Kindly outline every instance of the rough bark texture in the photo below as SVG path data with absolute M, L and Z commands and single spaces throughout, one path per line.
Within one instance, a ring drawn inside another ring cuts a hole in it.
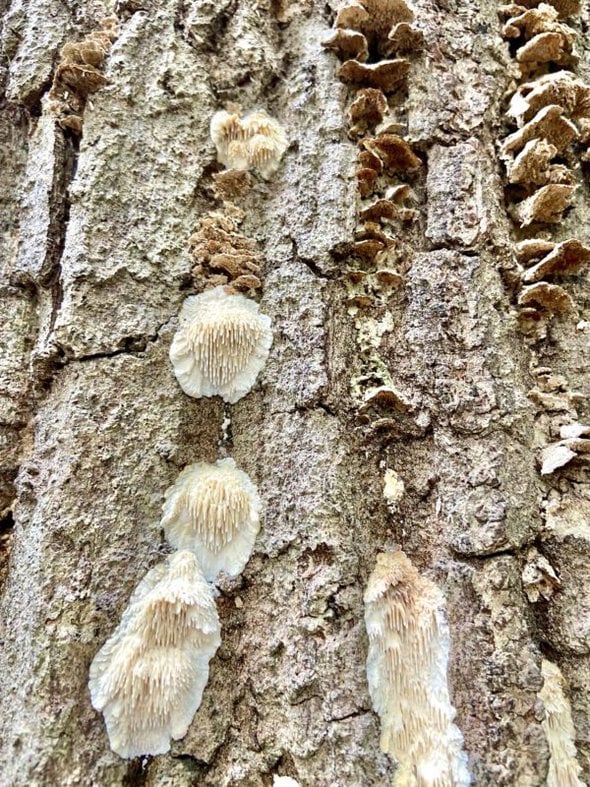
M 581 421 L 588 417 L 590 304 L 587 272 L 571 280 L 577 315 L 553 320 L 548 338 L 536 343 L 522 336 L 501 270 L 510 268 L 516 231 L 507 213 L 496 143 L 512 129 L 502 113 L 516 73 L 492 0 L 416 0 L 414 7 L 428 47 L 412 65 L 405 102 L 407 136 L 426 163 L 414 184 L 420 220 L 398 234 L 405 282 L 364 311 L 350 307 L 342 260 L 356 224 L 355 146 L 345 131 L 350 91 L 336 79 L 336 58 L 319 45 L 332 24 L 334 8 L 311 0 L 128 0 L 113 8 L 105 1 L 3 0 L 0 198 L 3 326 L 0 374 L 2 554 L 2 665 L 0 669 L 0 782 L 9 785 L 271 785 L 273 774 L 291 775 L 307 787 L 387 785 L 396 767 L 379 749 L 379 726 L 367 693 L 362 595 L 378 551 L 398 545 L 446 594 L 452 642 L 450 686 L 475 785 L 544 785 L 549 765 L 540 700 L 542 654 L 559 665 L 569 684 L 579 757 L 587 779 L 590 775 L 590 635 L 588 625 L 588 465 L 575 465 L 548 479 L 539 476 L 538 447 L 550 441 L 551 415 L 526 394 L 538 384 L 533 369 L 545 366 L 567 379 Z M 257 482 L 265 505 L 264 526 L 243 576 L 224 585 L 218 600 L 223 639 L 201 707 L 187 736 L 162 757 L 127 763 L 110 752 L 102 720 L 91 707 L 87 687 L 89 661 L 116 626 L 135 585 L 168 550 L 158 526 L 164 491 L 186 464 L 228 453 Z M 285 125 L 291 144 L 276 175 L 239 201 L 246 214 L 241 231 L 259 241 L 265 260 L 262 310 L 273 318 L 276 339 L 257 388 L 235 405 L 184 396 L 173 376 L 167 355 L 181 301 L 192 292 L 188 240 L 200 216 L 216 206 L 211 179 L 216 154 L 208 134 L 209 118 L 228 101 L 266 109 Z M 104 70 L 111 84 L 89 98 L 81 141 L 57 127 L 45 101 L 62 43 L 80 39 L 115 9 L 122 27 Z M 533 543 L 560 574 L 562 586 L 549 600 L 529 604 L 520 579 Z M 358 419 L 358 398 L 368 377 L 373 385 L 392 381 L 406 405 Z M 573 210 L 546 237 L 589 240 L 590 192 L 581 185 Z M 393 514 L 382 495 L 385 469 L 395 470 L 406 492 Z M 590 78 L 590 54 L 579 35 L 579 75 Z M 545 536 L 548 515 L 560 525 Z M 571 23 L 580 33 L 588 18 Z

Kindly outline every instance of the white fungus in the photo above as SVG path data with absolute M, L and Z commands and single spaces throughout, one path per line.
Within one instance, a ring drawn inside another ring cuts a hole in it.
M 219 460 L 216 464 L 198 463 L 190 465 L 181 472 L 174 485 L 167 490 L 161 523 L 167 539 L 175 548 L 191 550 L 196 556 L 206 579 L 214 582 L 221 571 L 233 578 L 241 573 L 251 554 L 260 525 L 259 518 L 261 503 L 255 486 L 246 473 L 237 468 L 233 458 Z
M 450 701 L 447 680 L 449 633 L 444 614 L 444 599 L 440 590 L 430 581 L 420 575 L 402 551 L 379 554 L 364 595 L 366 625 L 369 641 L 367 676 L 372 703 L 381 720 L 381 749 L 395 758 L 398 764 L 394 784 L 400 787 L 411 784 L 423 787 L 463 787 L 470 784 L 466 755 L 462 750 L 463 741 L 461 733 L 453 722 L 455 711 Z
M 184 736 L 200 703 L 208 679 L 209 663 L 220 643 L 220 626 L 211 588 L 205 580 L 194 555 L 190 551 L 177 552 L 148 572 L 135 590 L 116 630 L 95 656 L 90 668 L 89 686 L 93 707 L 103 713 L 112 750 L 123 758 L 166 753 L 170 747 L 170 739 L 178 740 Z
M 184 301 L 179 318 L 180 324 L 170 349 L 170 356 L 178 382 L 187 395 L 197 398 L 219 395 L 227 402 L 234 403 L 248 393 L 253 386 L 266 361 L 272 342 L 271 322 L 269 317 L 260 313 L 257 303 L 240 294 L 226 292 L 224 286 L 218 286 L 199 295 L 189 297 Z

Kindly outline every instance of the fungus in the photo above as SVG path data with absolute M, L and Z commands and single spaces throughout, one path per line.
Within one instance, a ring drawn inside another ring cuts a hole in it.
M 558 667 L 550 661 L 543 659 L 541 665 L 541 672 L 543 679 L 543 686 L 537 697 L 543 702 L 545 710 L 545 717 L 542 724 L 549 748 L 550 756 L 546 787 L 584 787 L 584 783 L 581 778 L 581 768 L 577 760 L 575 741 L 576 733 L 572 718 L 570 703 L 567 697 L 567 688 L 563 677 Z
M 580 454 L 585 454 L 590 453 L 590 439 L 586 439 L 582 437 L 568 437 L 550 445 L 543 449 L 541 456 L 542 461 L 541 474 L 546 475 L 553 473 L 557 469 L 564 466 L 574 459 Z
M 560 17 L 566 17 L 575 15 L 580 13 L 581 7 L 581 0 L 550 0 L 551 4 L 558 12 Z M 540 5 L 540 0 L 518 0 L 518 6 L 525 8 L 534 8 Z
M 385 168 L 390 174 L 394 174 L 408 172 L 413 172 L 422 166 L 422 161 L 413 151 L 409 143 L 396 134 L 384 133 L 375 137 L 363 140 L 363 147 L 379 156 Z
M 208 679 L 209 663 L 220 643 L 220 625 L 211 589 L 203 577 L 195 557 L 191 552 L 176 552 L 148 573 L 135 590 L 115 632 L 97 653 L 90 667 L 89 686 L 93 708 L 103 713 L 112 750 L 123 758 L 165 753 L 170 747 L 170 739 L 178 740 L 184 736 L 200 703 Z
M 272 334 L 270 318 L 259 313 L 258 304 L 240 294 L 227 294 L 225 287 L 220 286 L 196 296 L 190 296 L 184 301 L 180 314 L 180 324 L 170 348 L 170 356 L 178 382 L 187 395 L 196 397 L 220 395 L 225 401 L 233 404 L 249 392 L 266 361 L 272 342 Z
M 406 59 L 391 59 L 369 64 L 361 63 L 355 60 L 347 60 L 340 67 L 338 71 L 338 77 L 347 84 L 358 85 L 380 89 L 385 93 L 391 93 L 400 88 L 404 82 L 410 65 Z
M 372 703 L 381 720 L 381 749 L 395 758 L 399 764 L 396 776 L 396 784 L 423 784 L 459 787 L 470 783 L 466 756 L 462 749 L 462 735 L 453 722 L 455 711 L 451 704 L 447 684 L 449 635 L 444 613 L 444 599 L 440 590 L 430 581 L 420 575 L 402 551 L 379 554 L 364 596 L 366 625 L 369 641 L 367 676 Z
M 377 200 L 360 211 L 359 216 L 361 221 L 376 222 L 383 220 L 387 221 L 398 220 L 404 221 L 413 220 L 418 216 L 417 211 L 403 207 L 405 200 L 413 198 L 413 194 L 409 186 L 405 184 L 401 184 L 388 188 L 384 197 Z
M 325 48 L 335 50 L 340 60 L 346 60 L 353 59 L 364 62 L 368 59 L 368 46 L 366 38 L 362 33 L 349 29 L 337 28 L 326 37 L 322 43 Z
M 538 239 L 526 239 L 516 244 L 515 251 L 518 262 L 525 265 L 529 264 L 534 260 L 544 255 L 555 248 L 555 242 Z
M 49 94 L 49 108 L 56 116 L 58 124 L 63 128 L 67 128 L 78 134 L 82 134 L 82 116 L 88 96 L 109 83 L 109 81 L 99 70 L 118 35 L 117 17 L 108 17 L 100 21 L 101 29 L 88 34 L 82 41 L 66 43 L 60 51 L 60 61 L 57 67 Z
M 551 223 L 557 223 L 561 221 L 563 212 L 572 204 L 576 187 L 571 185 L 559 184 L 548 184 L 537 190 L 534 194 L 513 207 L 513 214 L 516 220 L 520 222 L 521 227 L 527 226 L 534 222 Z
M 166 490 L 161 523 L 170 544 L 177 549 L 188 549 L 195 554 L 205 577 L 209 581 L 215 581 L 221 571 L 233 578 L 241 573 L 251 554 L 260 525 L 259 518 L 261 503 L 256 488 L 246 473 L 238 469 L 233 459 L 227 458 L 214 464 L 198 463 L 187 466 L 180 474 L 174 484 Z
M 575 273 L 590 262 L 590 249 L 579 241 L 575 239 L 570 239 L 557 244 L 548 244 L 549 248 L 545 247 L 545 256 L 525 271 L 522 278 L 525 283 L 533 283 L 549 276 L 571 274 Z M 534 243 L 534 240 L 527 243 Z
M 422 49 L 425 42 L 424 36 L 422 32 L 413 28 L 406 22 L 400 22 L 393 27 L 388 36 L 387 44 L 384 48 L 384 55 L 388 56 L 392 55 L 413 53 Z
M 522 11 L 508 20 L 503 29 L 503 35 L 508 38 L 524 38 L 525 42 L 517 51 L 516 58 L 518 62 L 564 62 L 570 59 L 574 38 L 573 30 L 557 21 L 559 15 L 555 8 L 542 2 L 537 8 Z
M 522 582 L 524 591 L 528 599 L 532 603 L 537 603 L 541 598 L 547 600 L 551 598 L 556 590 L 561 586 L 561 582 L 555 571 L 547 559 L 534 547 L 530 547 L 526 553 L 526 562 L 522 574 Z
M 528 307 L 532 306 L 543 310 L 553 314 L 570 310 L 573 308 L 573 303 L 571 298 L 567 292 L 560 286 L 541 281 L 523 288 L 518 299 L 518 305 Z
M 221 272 L 223 276 L 221 283 L 231 282 L 233 288 L 239 288 L 239 280 L 248 277 L 254 288 L 260 287 L 261 283 L 257 276 L 260 272 L 262 259 L 255 242 L 239 232 L 239 222 L 243 215 L 239 211 L 233 216 L 226 212 L 213 211 L 204 215 L 200 220 L 195 232 L 190 238 L 189 243 L 193 258 L 197 263 L 192 272 L 196 285 L 210 286 L 212 281 L 202 280 L 203 273 L 210 277 L 212 272 L 216 274 Z
M 521 85 L 511 100 L 508 111 L 508 115 L 515 118 L 520 123 L 527 121 L 542 109 L 551 106 L 558 106 L 573 119 L 590 117 L 590 86 L 568 71 L 560 71 L 546 74 L 533 81 Z
M 213 115 L 210 125 L 210 134 L 217 150 L 218 161 L 228 168 L 238 170 L 257 169 L 263 178 L 268 179 L 277 169 L 281 159 L 288 146 L 288 141 L 282 126 L 263 110 L 252 111 L 241 118 L 239 107 L 231 105 L 229 110 L 222 110 Z
M 358 91 L 357 94 L 348 111 L 350 123 L 352 124 L 349 132 L 353 135 L 358 135 L 378 125 L 383 119 L 388 110 L 387 100 L 383 92 L 375 88 L 366 88 Z
M 510 154 L 514 154 L 521 149 L 531 140 L 537 138 L 543 138 L 549 143 L 555 146 L 558 152 L 563 152 L 573 140 L 577 139 L 579 135 L 577 128 L 572 122 L 563 116 L 565 109 L 556 105 L 551 105 L 542 109 L 522 128 L 505 138 L 500 147 L 501 154 L 505 159 Z
M 507 175 L 510 183 L 545 185 L 551 178 L 551 171 L 550 162 L 557 154 L 557 148 L 544 139 L 534 138 L 527 143 L 514 160 L 507 164 Z

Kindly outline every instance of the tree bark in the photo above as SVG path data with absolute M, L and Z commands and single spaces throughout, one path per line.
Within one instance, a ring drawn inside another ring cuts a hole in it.
M 396 764 L 379 750 L 379 719 L 372 710 L 367 687 L 363 592 L 377 553 L 398 545 L 445 594 L 451 634 L 450 690 L 475 785 L 545 785 L 550 759 L 540 699 L 542 656 L 558 664 L 569 686 L 579 761 L 589 779 L 590 636 L 588 629 L 588 468 L 582 463 L 548 478 L 539 475 L 538 448 L 549 441 L 552 414 L 530 397 L 542 366 L 564 377 L 571 392 L 587 396 L 590 379 L 588 272 L 582 270 L 569 285 L 578 314 L 552 321 L 549 338 L 538 343 L 519 334 L 514 304 L 501 274 L 512 266 L 514 242 L 521 238 L 507 212 L 497 143 L 513 129 L 503 113 L 517 76 L 494 2 L 415 0 L 414 9 L 428 46 L 412 63 L 403 105 L 404 134 L 425 162 L 413 184 L 419 218 L 395 234 L 402 286 L 381 291 L 367 309 L 353 305 L 345 261 L 358 219 L 355 143 L 347 136 L 351 91 L 337 79 L 337 59 L 320 46 L 333 21 L 334 7 L 309 0 L 144 0 L 137 2 L 3 0 L 3 97 L 0 106 L 2 307 L 0 491 L 3 513 L 1 551 L 0 782 L 7 785 L 270 785 L 274 775 L 290 775 L 306 787 L 384 785 L 392 783 Z M 111 753 L 102 719 L 92 708 L 87 688 L 89 662 L 115 628 L 137 582 L 170 551 L 158 524 L 164 492 L 185 465 L 230 454 L 257 484 L 264 503 L 263 526 L 244 574 L 222 585 L 218 605 L 223 635 L 201 706 L 188 733 L 167 755 L 128 762 Z M 254 391 L 234 405 L 184 395 L 167 358 L 181 303 L 192 291 L 189 239 L 200 217 L 218 206 L 210 177 L 217 167 L 207 125 L 227 101 L 264 108 L 284 125 L 291 144 L 275 177 L 256 184 L 238 203 L 246 214 L 240 230 L 258 241 L 265 260 L 261 310 L 272 318 L 275 343 Z M 61 44 L 80 39 L 115 9 L 122 28 L 103 69 L 110 82 L 86 103 L 81 139 L 57 126 L 46 102 Z M 561 587 L 549 600 L 529 602 L 521 579 L 534 545 L 560 575 Z M 574 208 L 545 237 L 590 241 L 588 184 L 578 190 Z M 358 416 L 368 386 L 393 385 L 399 402 Z M 588 17 L 576 17 L 580 76 L 590 79 L 590 51 L 581 34 Z M 387 469 L 403 481 L 404 495 L 395 508 L 382 495 Z M 547 534 L 547 509 L 559 509 L 563 529 Z M 579 420 L 590 417 L 587 398 L 574 397 Z

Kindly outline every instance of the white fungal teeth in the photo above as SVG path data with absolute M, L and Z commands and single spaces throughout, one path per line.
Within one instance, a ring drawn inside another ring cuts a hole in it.
M 210 126 L 211 137 L 217 149 L 218 161 L 229 168 L 238 170 L 257 169 L 264 178 L 268 178 L 275 172 L 288 145 L 288 140 L 281 125 L 263 110 L 253 111 L 241 118 L 237 112 L 228 112 L 224 110 L 213 114 Z
M 220 286 L 196 296 L 191 296 L 185 300 L 180 315 L 180 325 L 170 349 L 170 356 L 178 382 L 188 395 L 196 397 L 220 395 L 226 402 L 233 403 L 249 392 L 266 361 L 272 342 L 272 334 L 270 318 L 259 313 L 258 304 L 239 294 L 229 294 Z
M 163 753 L 169 750 L 171 738 L 176 740 L 184 736 L 200 703 L 208 677 L 208 665 L 220 643 L 220 626 L 211 588 L 204 579 L 195 556 L 190 551 L 181 551 L 174 554 L 151 570 L 137 587 L 117 629 L 96 655 L 91 665 L 89 686 L 93 707 L 103 713 L 112 750 L 124 758 Z
M 251 554 L 260 525 L 259 516 L 261 505 L 256 488 L 247 475 L 236 467 L 234 460 L 227 458 L 214 464 L 198 463 L 189 466 L 184 469 L 173 486 L 167 489 L 161 524 L 168 540 L 175 548 L 193 550 L 207 579 L 214 582 L 221 571 L 232 577 L 237 576 L 243 569 Z
M 369 579 L 365 595 L 365 620 L 369 641 L 367 676 L 373 705 L 381 720 L 381 749 L 397 759 L 396 784 L 419 784 L 444 787 L 461 787 L 470 783 L 460 730 L 452 723 L 456 712 L 451 705 L 447 686 L 448 632 L 444 615 L 444 599 L 439 589 L 427 579 L 420 576 L 402 551 L 379 554 L 375 568 Z

